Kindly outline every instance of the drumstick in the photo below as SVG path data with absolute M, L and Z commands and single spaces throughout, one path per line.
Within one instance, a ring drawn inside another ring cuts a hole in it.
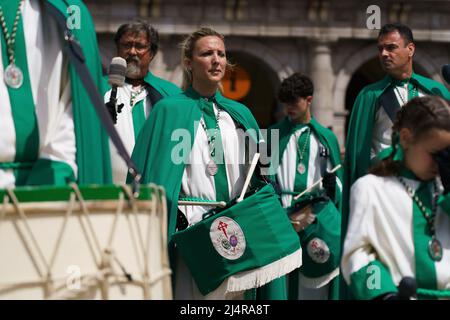
M 238 203 L 242 201 L 249 185 L 250 181 L 255 169 L 259 159 L 260 155 L 260 153 L 255 153 L 254 157 L 253 157 L 251 165 L 247 176 L 244 184 L 243 189 L 240 196 L 239 197 L 236 201 Z
M 202 206 L 213 206 L 222 208 L 226 207 L 226 203 L 225 201 L 213 202 L 192 201 L 178 201 L 178 205 L 183 205 Z
M 294 200 L 296 200 L 306 193 L 310 191 L 316 187 L 321 181 L 322 183 L 323 178 L 324 177 L 322 177 L 314 183 L 308 188 L 301 192 L 301 193 L 294 197 Z M 329 172 L 327 173 L 333 173 L 339 169 L 341 168 L 341 164 L 340 164 L 335 167 Z

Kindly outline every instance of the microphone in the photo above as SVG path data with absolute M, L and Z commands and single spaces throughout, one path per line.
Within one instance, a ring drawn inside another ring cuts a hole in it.
M 106 106 L 111 116 L 115 125 L 117 122 L 117 113 L 120 113 L 123 107 L 123 103 L 121 104 L 117 106 L 117 89 L 118 87 L 122 87 L 125 81 L 126 70 L 127 66 L 126 60 L 120 57 L 114 57 L 111 62 L 109 67 L 108 78 L 108 82 L 112 87 L 109 101 Z M 118 110 L 116 112 L 116 105 Z
M 450 83 L 450 64 L 446 64 L 442 66 L 441 72 L 444 79 L 449 85 Z
M 398 288 L 398 300 L 413 300 L 417 299 L 417 284 L 415 279 L 411 277 L 404 277 L 400 282 Z

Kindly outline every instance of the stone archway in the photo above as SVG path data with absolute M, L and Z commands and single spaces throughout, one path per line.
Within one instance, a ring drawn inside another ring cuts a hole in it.
M 232 51 L 236 52 L 238 51 L 246 53 L 259 59 L 265 62 L 270 69 L 275 71 L 277 75 L 279 80 L 281 81 L 291 75 L 295 71 L 289 66 L 283 65 L 277 57 L 276 52 L 271 48 L 257 41 L 247 39 L 231 38 L 231 37 L 226 40 L 226 48 L 228 53 Z
M 244 99 L 238 100 L 250 108 L 261 128 L 265 128 L 280 120 L 283 116 L 282 109 L 277 101 L 277 90 L 282 80 L 290 75 L 294 72 L 289 66 L 284 65 L 278 60 L 277 56 L 272 49 L 257 41 L 245 39 L 228 38 L 226 43 L 227 55 L 230 61 L 243 67 L 249 71 L 254 86 L 250 90 L 249 94 Z

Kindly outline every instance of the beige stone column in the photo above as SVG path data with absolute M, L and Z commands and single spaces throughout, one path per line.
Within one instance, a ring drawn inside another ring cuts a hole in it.
M 333 98 L 333 86 L 335 78 L 332 67 L 332 58 L 329 40 L 320 39 L 318 40 L 312 40 L 311 44 L 310 61 L 311 61 L 310 76 L 314 85 L 314 97 L 312 105 L 312 113 L 317 121 L 326 127 L 334 126 Z

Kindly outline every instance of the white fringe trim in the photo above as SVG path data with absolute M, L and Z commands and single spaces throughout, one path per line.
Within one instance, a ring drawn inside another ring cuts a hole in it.
M 224 281 L 222 283 L 219 287 L 206 296 L 216 297 L 221 296 L 225 299 L 233 299 L 240 298 L 244 291 L 251 289 L 260 287 L 300 267 L 302 263 L 302 249 L 300 248 L 293 253 L 267 265 L 259 268 L 237 273 L 231 276 Z
M 323 276 L 315 278 L 311 278 L 304 276 L 300 271 L 299 274 L 299 283 L 303 286 L 307 288 L 314 289 L 320 288 L 326 285 L 337 276 L 339 275 L 339 267 L 337 268 L 331 272 Z

